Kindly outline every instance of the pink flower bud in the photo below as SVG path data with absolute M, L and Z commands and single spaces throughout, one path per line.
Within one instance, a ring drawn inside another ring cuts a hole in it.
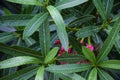
M 94 46 L 92 45 L 86 44 L 86 48 L 89 48 L 92 52 L 94 50 Z
M 63 51 L 64 53 L 65 50 L 63 46 L 61 46 L 61 51 Z

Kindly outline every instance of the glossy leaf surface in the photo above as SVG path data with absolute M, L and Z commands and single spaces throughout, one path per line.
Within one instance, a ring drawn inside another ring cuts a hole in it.
M 115 69 L 120 69 L 120 60 L 106 60 L 108 61 L 103 61 L 98 65 L 101 67 L 103 67 Z
M 24 39 L 27 38 L 33 34 L 41 25 L 46 19 L 48 17 L 48 13 L 40 13 L 36 15 L 27 23 L 27 24 L 25 28 L 23 33 L 23 37 Z
M 120 19 L 119 20 L 115 22 L 113 27 L 112 30 L 111 30 L 109 35 L 105 41 L 104 44 L 100 50 L 99 53 L 97 57 L 97 62 L 99 62 L 106 57 L 107 57 L 107 56 L 112 48 L 113 45 L 116 39 L 116 36 L 119 32 L 120 27 L 119 23 Z
M 7 0 L 7 1 L 15 3 L 23 4 L 28 5 L 35 5 L 42 6 L 42 4 L 37 0 Z
M 98 26 L 87 26 L 89 27 L 85 27 L 76 32 L 75 36 L 76 34 L 76 37 L 81 38 L 85 38 L 91 36 L 96 33 L 100 30 Z
M 41 53 L 44 55 L 42 56 L 46 56 L 50 49 L 50 31 L 49 22 L 47 18 L 45 21 L 46 22 L 43 22 L 40 28 L 39 33 L 39 39 L 40 43 Z
M 37 76 L 36 74 L 35 80 L 44 80 L 44 66 L 43 66 L 39 67 L 39 68 L 37 72 Z
M 91 68 L 91 65 L 87 64 L 67 64 L 65 65 L 51 65 L 51 66 L 46 68 L 46 70 L 51 72 L 58 73 L 68 73 L 79 72 L 87 70 Z
M 55 7 L 50 5 L 50 6 L 47 7 L 47 8 L 55 23 L 57 28 L 57 33 L 60 40 L 62 44 L 66 51 L 68 50 L 68 38 L 67 33 L 65 28 L 65 24 L 62 17 L 59 12 Z
M 56 55 L 59 49 L 60 48 L 56 47 L 54 48 L 46 55 L 45 59 L 45 63 L 48 63 L 53 60 L 53 59 Z
M 83 53 L 87 59 L 93 63 L 94 65 L 96 62 L 96 58 L 93 52 L 89 49 L 84 46 L 82 48 Z
M 28 56 L 18 56 L 20 57 L 16 57 L 8 59 L 5 60 L 0 62 L 0 69 L 13 67 L 27 64 L 39 64 L 40 62 L 41 61 L 37 58 Z
M 88 1 L 89 0 L 64 0 L 62 1 L 61 1 L 57 3 L 56 4 L 57 9 L 61 10 L 64 9 L 72 7 L 79 5 Z

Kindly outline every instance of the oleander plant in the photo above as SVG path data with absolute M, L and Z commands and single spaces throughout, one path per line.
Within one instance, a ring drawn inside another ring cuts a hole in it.
M 120 80 L 120 32 L 119 34 L 120 28 L 120 0 L 0 0 L 0 80 Z

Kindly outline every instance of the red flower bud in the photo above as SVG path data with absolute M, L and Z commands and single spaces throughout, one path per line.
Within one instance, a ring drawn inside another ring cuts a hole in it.
M 68 53 L 71 53 L 71 48 L 68 48 Z
M 58 38 L 55 42 L 55 44 L 60 44 L 60 40 Z

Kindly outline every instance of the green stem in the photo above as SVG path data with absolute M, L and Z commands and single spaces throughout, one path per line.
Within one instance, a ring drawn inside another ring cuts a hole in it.
M 88 37 L 88 43 L 90 46 L 91 42 L 90 37 Z
M 66 29 L 72 31 L 77 31 L 81 29 L 75 28 L 66 27 Z
M 105 29 L 107 27 L 108 23 L 106 20 L 105 23 L 104 21 L 100 28 L 101 29 Z

